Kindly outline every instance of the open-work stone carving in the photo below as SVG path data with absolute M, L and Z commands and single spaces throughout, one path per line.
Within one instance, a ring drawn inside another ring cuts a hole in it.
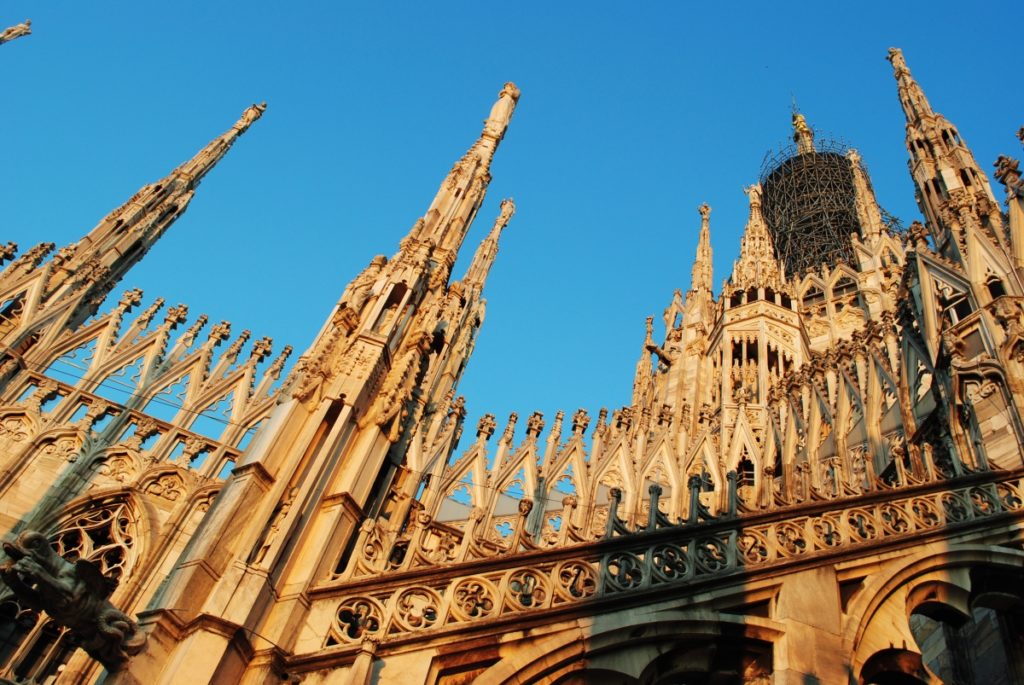
M 70 630 L 84 650 L 111 671 L 116 670 L 131 656 L 138 653 L 145 644 L 146 637 L 130 617 L 118 609 L 107 599 L 115 584 L 103 575 L 95 563 L 81 559 L 73 563 L 59 556 L 52 548 L 45 535 L 28 529 L 12 540 L 3 542 L 3 550 L 9 558 L 0 565 L 0 577 L 21 603 L 44 612 Z M 6 594 L 1 588 L 0 595 Z

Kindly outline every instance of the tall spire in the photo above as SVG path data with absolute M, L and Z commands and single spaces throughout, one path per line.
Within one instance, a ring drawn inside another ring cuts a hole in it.
M 772 285 L 778 287 L 781 281 L 779 265 L 775 255 L 774 246 L 761 210 L 762 188 L 758 182 L 744 189 L 749 199 L 750 211 L 744 234 L 741 240 L 741 249 L 739 259 L 735 262 L 731 280 L 732 284 L 745 288 Z
M 632 406 L 639 409 L 648 406 L 652 389 L 652 350 L 657 348 L 653 340 L 653 317 L 648 316 L 645 321 L 645 337 L 635 371 L 632 396 Z
M 484 124 L 484 128 L 479 138 L 467 152 L 453 167 L 443 182 L 425 215 L 419 220 L 403 242 L 403 248 L 422 242 L 428 243 L 436 248 L 435 259 L 445 262 L 448 269 L 453 265 L 466 233 L 484 199 L 491 177 L 489 171 L 494 154 L 505 134 L 521 93 L 514 83 L 508 82 L 503 87 Z
M 713 283 L 712 258 L 712 250 L 710 241 L 709 222 L 711 207 L 706 203 L 702 203 L 698 209 L 701 216 L 701 226 L 696 256 L 692 269 L 691 280 L 691 291 L 705 290 L 710 291 Z
M 944 117 L 932 109 L 921 88 L 912 77 L 900 50 L 891 47 L 887 58 L 893 65 L 899 96 L 906 118 L 906 144 L 910 155 L 909 168 L 917 188 L 917 199 L 940 253 L 963 266 L 972 282 L 979 285 L 993 273 L 1005 281 L 1010 265 L 1010 248 L 1003 227 L 1003 219 L 988 179 L 953 125 Z M 976 293 L 983 303 L 989 299 L 983 288 Z
M 152 246 L 187 208 L 197 187 L 205 176 L 224 156 L 234 143 L 265 111 L 266 103 L 251 105 L 229 130 L 212 141 L 191 159 L 179 166 L 161 181 L 143 187 L 123 205 L 109 214 L 82 239 L 61 251 L 60 264 L 49 284 L 51 294 L 55 296 L 72 288 L 76 290 L 84 286 L 95 286 L 108 289 L 121 279 L 130 267 L 139 261 Z
M 15 25 L 0 31 L 0 45 L 14 40 L 21 37 L 26 36 L 31 34 L 31 20 L 26 20 L 25 22 Z
M 870 241 L 875 239 L 880 235 L 885 227 L 878 204 L 860 156 L 857 150 L 851 148 L 847 151 L 846 156 L 849 162 L 853 178 L 857 216 L 862 232 L 862 237 Z
M 476 287 L 482 289 L 498 251 L 498 245 L 501 234 L 514 214 L 516 209 L 513 199 L 506 199 L 501 202 L 499 214 L 489 234 L 481 243 L 476 252 L 463 280 L 464 284 L 469 287 Z
M 897 81 L 899 97 L 909 124 L 918 122 L 923 118 L 935 115 L 921 88 L 912 76 L 904 58 L 902 50 L 894 47 L 888 50 L 887 60 L 893 65 L 894 75 Z

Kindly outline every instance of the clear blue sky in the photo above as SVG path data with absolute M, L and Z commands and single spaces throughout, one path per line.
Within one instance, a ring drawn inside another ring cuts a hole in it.
M 467 396 L 471 422 L 482 413 L 530 412 L 615 407 L 627 402 L 647 315 L 659 316 L 676 288 L 688 288 L 702 201 L 711 203 L 716 284 L 729 274 L 746 214 L 743 187 L 756 179 L 764 153 L 787 138 L 792 95 L 814 128 L 841 137 L 862 151 L 882 206 L 908 223 L 917 217 L 903 146 L 903 121 L 885 51 L 899 45 L 934 106 L 954 121 L 986 170 L 998 154 L 1022 152 L 1013 134 L 1024 122 L 1024 96 L 1019 86 L 1019 23 L 1005 4 L 860 2 L 834 8 L 782 3 L 484 3 L 184 2 L 172 4 L 12 0 L 0 5 L 0 25 L 32 18 L 34 35 L 0 47 L 3 240 L 15 240 L 23 249 L 39 241 L 72 242 L 146 183 L 155 181 L 231 125 L 248 104 L 266 99 L 269 111 L 204 182 L 186 215 L 114 292 L 134 286 L 218 319 L 304 350 L 344 286 L 377 253 L 389 254 L 428 204 L 450 166 L 472 143 L 503 81 L 515 80 L 524 94 L 496 161 L 489 198 L 464 250 L 469 253 L 486 232 L 502 197 L 513 196 L 519 205 L 487 287 L 488 317 L 461 390 Z

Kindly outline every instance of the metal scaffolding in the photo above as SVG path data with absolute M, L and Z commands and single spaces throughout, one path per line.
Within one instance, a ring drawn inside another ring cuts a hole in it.
M 763 161 L 760 182 L 763 189 L 763 214 L 774 242 L 777 256 L 782 260 L 788 276 L 801 276 L 809 268 L 818 269 L 822 263 L 833 264 L 841 261 L 852 265 L 857 264 L 849 234 L 860 231 L 851 165 L 846 156 L 847 146 L 833 140 L 816 140 L 814 152 L 798 153 L 796 145 L 789 145 L 774 153 L 770 152 Z

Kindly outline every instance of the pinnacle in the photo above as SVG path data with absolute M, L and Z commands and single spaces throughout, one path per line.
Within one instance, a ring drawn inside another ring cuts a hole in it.
M 188 176 L 193 186 L 197 184 L 220 160 L 234 143 L 237 138 L 247 131 L 253 123 L 261 118 L 267 107 L 266 102 L 254 104 L 245 110 L 230 130 L 212 141 L 190 160 L 178 168 L 175 172 Z

